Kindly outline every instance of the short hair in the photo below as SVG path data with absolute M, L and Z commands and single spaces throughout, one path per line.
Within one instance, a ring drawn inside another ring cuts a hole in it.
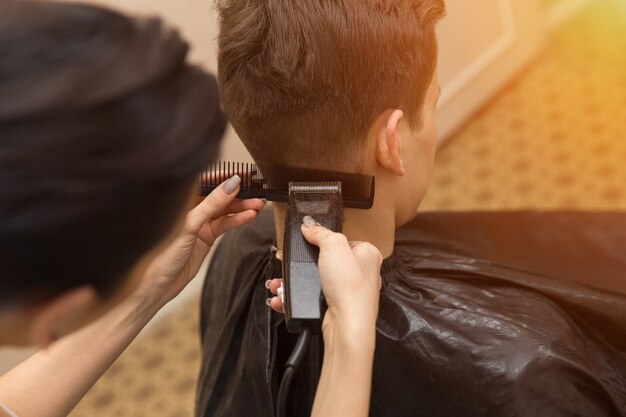
M 69 289 L 90 284 L 105 296 L 116 289 L 139 258 L 169 234 L 186 206 L 198 174 L 214 157 L 226 123 L 218 99 L 217 82 L 213 77 L 185 63 L 188 47 L 175 31 L 169 29 L 158 19 L 135 20 L 102 8 L 64 3 L 3 0 L 0 12 L 0 218 L 0 298 L 4 301 L 32 295 L 50 297 Z
M 445 14 L 444 0 L 310 0 L 304 1 L 282 0 L 217 0 L 220 22 L 218 61 L 218 77 L 225 109 L 237 133 L 258 163 L 316 167 L 355 159 L 375 118 L 388 108 L 401 108 L 414 127 L 420 127 L 423 102 L 436 68 L 437 57 L 436 24 Z

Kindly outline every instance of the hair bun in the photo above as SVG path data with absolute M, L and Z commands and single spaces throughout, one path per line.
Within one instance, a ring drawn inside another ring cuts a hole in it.
M 0 68 L 0 124 L 7 121 L 75 110 L 107 103 L 126 96 L 170 77 L 184 67 L 188 46 L 174 29 L 167 28 L 159 18 L 130 19 L 107 9 L 83 5 L 33 1 L 15 1 L 4 4 L 0 13 L 0 54 L 2 61 Z M 54 50 L 55 45 L 63 45 L 63 55 Z M 103 50 L 107 50 L 107 54 L 99 54 Z

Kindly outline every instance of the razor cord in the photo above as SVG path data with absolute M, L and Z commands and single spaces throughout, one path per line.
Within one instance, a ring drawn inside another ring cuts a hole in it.
M 276 417 L 286 417 L 286 405 L 291 383 L 303 358 L 307 352 L 310 340 L 311 330 L 307 327 L 302 326 L 300 334 L 295 347 L 286 363 L 286 368 L 282 378 L 278 393 L 276 408 Z

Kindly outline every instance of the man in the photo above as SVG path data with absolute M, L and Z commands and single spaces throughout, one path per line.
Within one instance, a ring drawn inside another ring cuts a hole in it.
M 221 19 L 219 42 L 219 79 L 225 107 L 234 127 L 257 163 L 363 173 L 376 176 L 376 198 L 371 210 L 345 210 L 344 232 L 350 239 L 371 241 L 385 257 L 371 404 L 372 416 L 501 416 L 620 415 L 626 413 L 626 378 L 626 358 L 615 335 L 624 335 L 615 325 L 615 317 L 604 317 L 607 301 L 621 318 L 625 311 L 624 297 L 564 282 L 561 287 L 543 276 L 569 278 L 564 270 L 546 268 L 539 255 L 552 248 L 528 232 L 535 223 L 550 226 L 553 222 L 521 216 L 470 219 L 478 236 L 502 225 L 526 224 L 517 237 L 538 250 L 522 266 L 484 250 L 482 259 L 470 255 L 487 245 L 479 239 L 465 248 L 424 233 L 419 228 L 445 229 L 446 220 L 436 216 L 421 218 L 395 232 L 413 219 L 430 179 L 436 144 L 434 114 L 438 96 L 436 24 L 446 11 L 442 0 L 339 0 L 329 1 L 253 0 L 245 2 L 225 0 L 218 2 Z M 254 226 L 230 234 L 220 249 L 221 253 L 241 256 L 236 266 L 214 263 L 208 273 L 202 313 L 203 361 L 198 394 L 198 416 L 271 416 L 284 361 L 293 345 L 293 336 L 286 333 L 280 316 L 257 307 L 266 295 L 265 281 L 280 275 L 280 263 L 270 248 L 274 243 L 281 249 L 286 206 L 274 204 L 274 223 L 265 212 Z M 293 385 L 289 415 L 307 415 L 314 391 L 317 365 L 312 354 Z M 594 232 L 580 232 L 580 240 L 597 248 Z M 594 271 L 592 264 L 580 261 L 578 271 Z M 602 328 L 607 334 L 599 336 L 585 329 Z M 626 233 L 613 237 L 615 243 L 626 240 Z M 605 231 L 611 219 L 599 219 Z M 267 301 L 279 309 L 277 297 Z M 605 325 L 595 326 L 601 316 Z M 267 285 L 275 290 L 275 280 Z

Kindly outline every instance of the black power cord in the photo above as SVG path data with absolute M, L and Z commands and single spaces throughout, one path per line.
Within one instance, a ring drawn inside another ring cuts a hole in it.
M 281 381 L 277 399 L 277 410 L 276 417 L 286 417 L 286 403 L 291 383 L 300 364 L 308 348 L 310 339 L 311 331 L 308 327 L 302 327 L 297 343 L 286 363 L 286 368 Z

